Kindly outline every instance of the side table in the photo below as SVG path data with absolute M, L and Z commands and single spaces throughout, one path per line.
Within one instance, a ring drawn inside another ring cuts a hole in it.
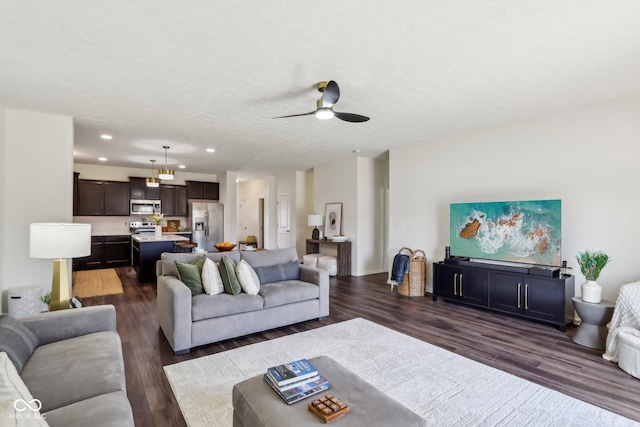
M 594 349 L 604 350 L 606 345 L 606 339 L 608 332 L 606 325 L 611 319 L 615 306 L 615 302 L 603 300 L 598 304 L 585 302 L 579 297 L 572 297 L 572 300 L 574 308 L 582 320 L 582 322 L 577 328 L 572 340 L 577 344 Z

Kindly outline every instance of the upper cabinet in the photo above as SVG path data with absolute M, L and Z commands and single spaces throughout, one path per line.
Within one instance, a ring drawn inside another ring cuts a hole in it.
M 77 209 L 76 214 L 80 216 L 94 216 L 98 215 L 121 216 L 129 216 L 130 186 L 128 182 L 108 181 L 86 180 L 78 179 L 76 182 L 76 191 L 74 205 Z
M 219 200 L 219 183 L 214 182 L 187 181 L 188 195 L 188 199 L 196 199 L 215 200 Z
M 160 185 L 161 191 L 162 211 L 165 216 L 180 216 L 184 217 L 188 216 L 187 186 L 171 185 Z
M 160 187 L 146 187 L 146 178 L 130 177 L 130 199 L 149 200 L 161 200 Z

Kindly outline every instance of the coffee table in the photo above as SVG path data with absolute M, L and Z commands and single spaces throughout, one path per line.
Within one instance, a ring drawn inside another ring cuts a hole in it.
M 320 356 L 309 360 L 318 370 L 320 374 L 327 378 L 331 386 L 326 392 L 322 392 L 315 397 L 330 393 L 349 405 L 350 413 L 330 423 L 335 425 L 371 427 L 376 426 L 426 426 L 425 420 L 401 404 L 367 382 L 328 356 Z M 233 427 L 272 427 L 295 426 L 316 426 L 325 424 L 321 419 L 308 410 L 308 404 L 315 398 L 311 397 L 288 406 L 266 383 L 261 374 L 234 385 L 232 393 L 232 401 L 234 409 L 233 418 Z

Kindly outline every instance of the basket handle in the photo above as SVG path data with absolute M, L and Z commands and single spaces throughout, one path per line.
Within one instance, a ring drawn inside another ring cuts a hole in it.
M 404 247 L 399 250 L 398 254 L 401 254 L 403 250 L 405 250 L 409 252 L 409 255 L 412 255 L 413 253 L 413 252 L 410 248 Z
M 417 256 L 421 254 L 421 257 L 425 259 L 426 261 L 426 256 L 425 252 L 419 249 L 415 251 L 412 251 L 411 256 L 413 258 L 419 258 L 419 256 Z

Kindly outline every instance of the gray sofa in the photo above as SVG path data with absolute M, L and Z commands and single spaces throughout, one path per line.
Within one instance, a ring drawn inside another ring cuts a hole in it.
M 241 294 L 233 295 L 224 293 L 216 295 L 201 294 L 192 296 L 190 289 L 179 279 L 175 261 L 191 262 L 204 254 L 163 253 L 157 264 L 158 315 L 160 326 L 175 354 L 187 353 L 194 347 L 300 322 L 312 319 L 321 319 L 329 315 L 329 276 L 327 271 L 298 264 L 296 248 L 287 248 L 254 252 L 238 251 L 207 253 L 206 256 L 216 262 L 227 255 L 236 265 L 242 258 L 257 271 L 289 266 L 294 263 L 300 274 L 293 279 L 261 284 L 258 295 Z
M 50 312 L 18 317 L 19 321 L 37 337 L 39 344 L 25 363 L 20 375 L 33 397 L 42 403 L 41 412 L 49 426 L 135 426 L 130 403 L 127 397 L 123 356 L 120 338 L 116 330 L 116 315 L 114 305 L 97 306 Z

